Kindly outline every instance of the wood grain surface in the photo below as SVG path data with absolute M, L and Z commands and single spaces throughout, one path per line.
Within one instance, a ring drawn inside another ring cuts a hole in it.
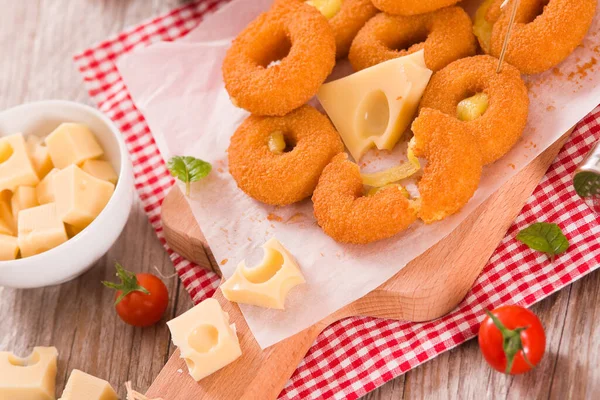
M 113 264 L 116 259 L 134 271 L 152 271 L 156 267 L 167 276 L 173 274 L 173 268 L 151 228 L 138 201 L 127 226 L 118 242 L 96 267 L 75 281 L 51 288 L 32 290 L 0 289 L 0 350 L 12 350 L 21 355 L 28 353 L 34 345 L 55 345 L 60 353 L 57 392 L 61 393 L 70 369 L 78 368 L 109 380 L 124 399 L 124 382 L 130 379 L 138 390 L 145 391 L 173 351 L 166 326 L 162 323 L 152 328 L 138 329 L 122 324 L 112 309 L 112 294 L 99 284 L 100 280 L 114 278 Z M 600 390 L 600 273 L 595 272 L 533 307 L 545 326 L 548 337 L 547 355 L 535 371 L 520 377 L 506 377 L 493 371 L 484 364 L 475 341 L 471 341 L 400 377 L 366 396 L 369 399 L 595 399 Z M 179 0 L 0 0 L 0 110 L 28 101 L 56 98 L 80 101 L 91 104 L 71 59 L 71 54 L 129 26 L 181 4 Z M 165 279 L 171 294 L 171 301 L 165 320 L 181 313 L 192 305 L 176 276 Z

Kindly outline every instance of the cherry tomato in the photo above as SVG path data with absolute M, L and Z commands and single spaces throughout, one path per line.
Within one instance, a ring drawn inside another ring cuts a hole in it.
M 154 275 L 146 273 L 134 274 L 125 270 L 119 263 L 116 263 L 117 275 L 121 280 L 121 283 L 103 282 L 105 286 L 117 290 L 115 297 L 115 308 L 120 318 L 125 322 L 131 325 L 141 327 L 145 327 L 153 325 L 161 319 L 168 305 L 168 291 L 165 285 L 159 278 Z
M 500 307 L 491 312 L 487 312 L 488 316 L 483 321 L 479 330 L 479 345 L 482 353 L 487 362 L 495 369 L 506 374 L 521 374 L 530 370 L 539 363 L 543 356 L 545 351 L 546 340 L 543 326 L 537 316 L 527 309 L 519 306 L 510 305 Z

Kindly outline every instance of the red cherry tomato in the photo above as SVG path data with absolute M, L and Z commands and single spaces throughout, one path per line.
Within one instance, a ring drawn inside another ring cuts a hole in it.
M 158 322 L 162 317 L 168 305 L 168 291 L 165 285 L 159 278 L 154 275 L 145 273 L 134 274 L 125 270 L 118 262 L 116 265 L 118 277 L 123 281 L 118 284 L 111 282 L 103 282 L 104 285 L 117 290 L 115 297 L 115 307 L 118 314 L 123 321 L 133 326 L 144 327 L 150 326 Z
M 496 370 L 508 374 L 521 374 L 530 370 L 540 362 L 545 352 L 546 339 L 543 326 L 535 314 L 523 307 L 511 305 L 500 307 L 489 313 L 482 323 L 479 330 L 479 345 L 482 353 L 487 362 Z

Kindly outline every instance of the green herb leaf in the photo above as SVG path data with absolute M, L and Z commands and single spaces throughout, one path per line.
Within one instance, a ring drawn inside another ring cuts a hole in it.
M 563 253 L 569 248 L 569 243 L 567 239 L 564 235 L 560 227 L 556 224 L 542 222 L 540 223 L 535 223 L 519 232 L 516 239 L 527 245 L 529 247 L 534 250 L 548 254 L 548 255 L 553 262 L 555 257 L 556 256 Z
M 167 167 L 173 176 L 177 178 L 186 184 L 186 195 L 189 196 L 190 192 L 190 183 L 198 181 L 204 178 L 211 172 L 212 168 L 211 164 L 195 157 L 187 156 L 175 156 L 170 159 L 167 164 Z
M 574 187 L 578 195 L 583 198 L 587 198 L 596 196 L 600 196 L 600 176 L 592 172 L 588 171 L 583 171 L 578 173 L 574 176 L 573 181 Z

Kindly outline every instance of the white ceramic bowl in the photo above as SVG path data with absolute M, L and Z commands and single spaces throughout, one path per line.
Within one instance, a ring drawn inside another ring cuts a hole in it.
M 0 112 L 0 137 L 21 132 L 26 136 L 30 134 L 45 136 L 63 122 L 74 122 L 86 124 L 95 134 L 105 152 L 105 157 L 113 166 L 119 177 L 114 193 L 105 208 L 93 222 L 75 237 L 57 247 L 45 252 L 31 257 L 10 261 L 0 261 L 0 286 L 19 288 L 34 288 L 58 284 L 72 279 L 80 275 L 93 266 L 96 261 L 105 254 L 114 243 L 122 231 L 130 214 L 133 198 L 133 174 L 125 144 L 120 133 L 114 124 L 105 116 L 94 108 L 73 102 L 52 100 L 36 102 L 22 105 Z

